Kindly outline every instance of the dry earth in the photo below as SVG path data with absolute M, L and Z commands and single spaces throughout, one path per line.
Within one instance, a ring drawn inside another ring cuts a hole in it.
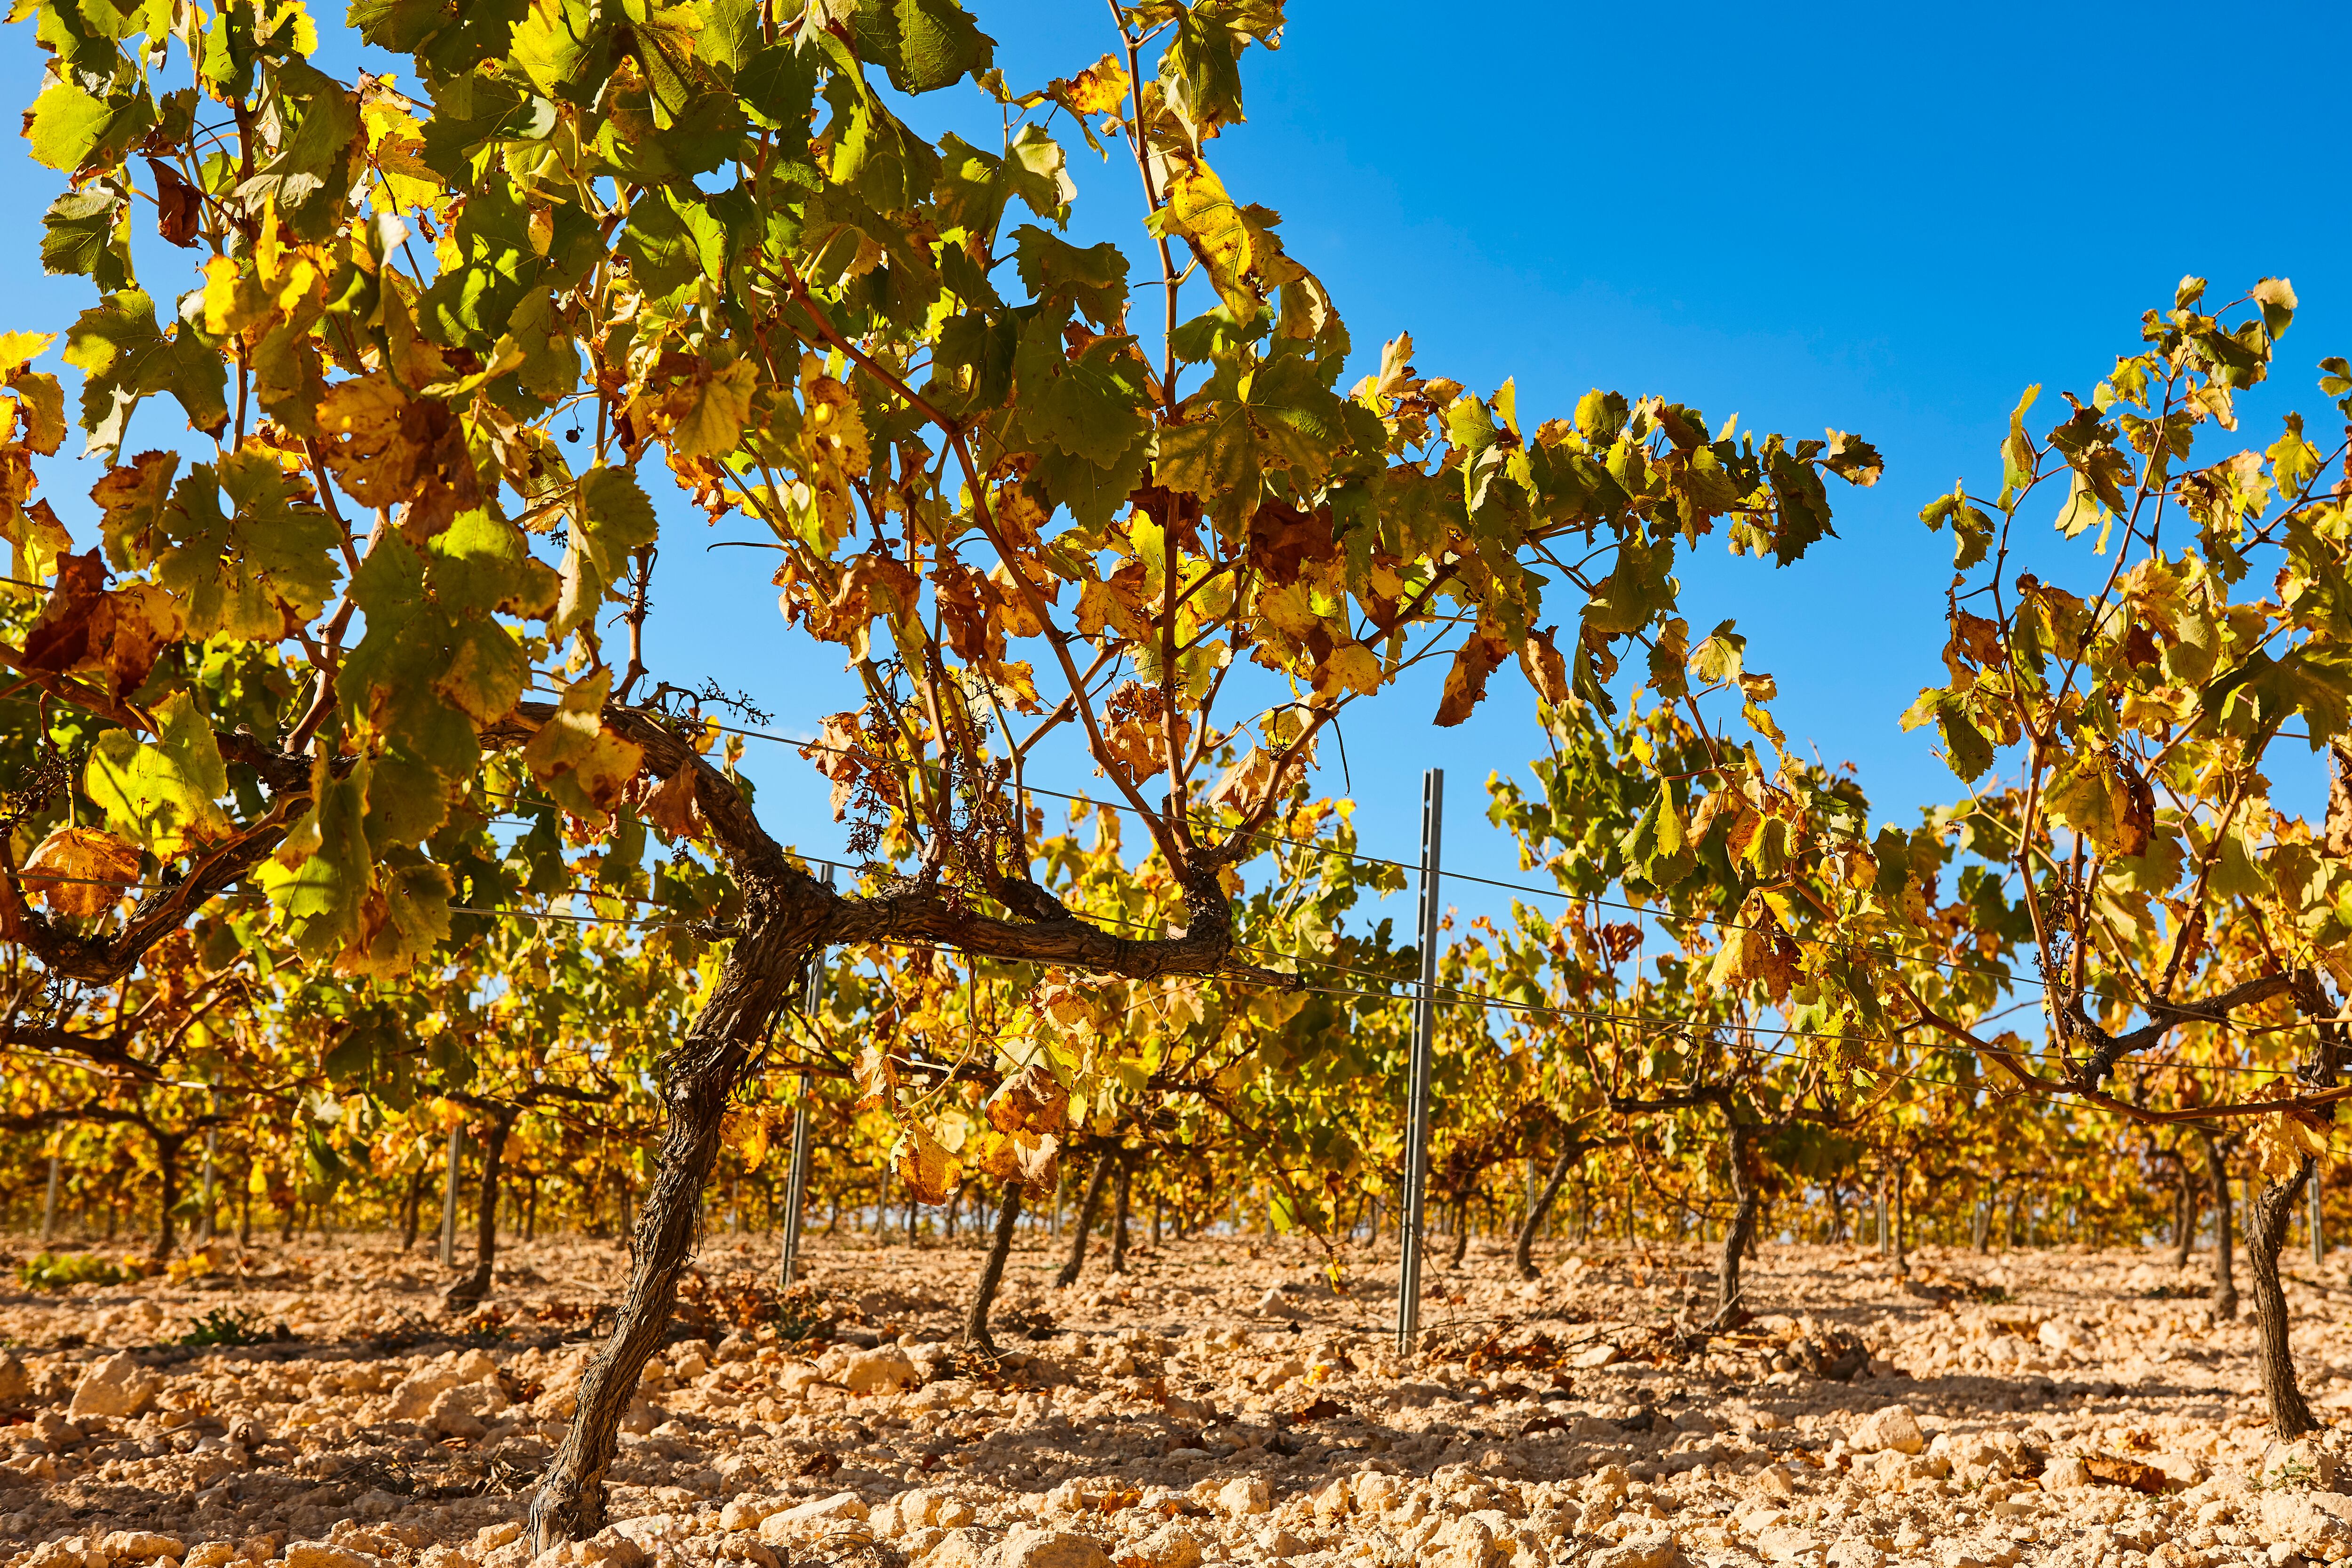
M 2267 1441 L 2244 1322 L 2215 1324 L 2201 1300 L 2203 1260 L 2179 1277 L 2158 1254 L 1923 1255 L 1902 1280 L 1873 1256 L 1769 1247 L 1748 1288 L 1761 1316 L 1745 1333 L 1700 1342 L 1682 1330 L 1711 1278 L 1695 1253 L 1596 1247 L 1553 1257 L 1539 1285 L 1518 1284 L 1497 1252 L 1434 1276 L 1422 1352 L 1403 1362 L 1390 1348 L 1391 1269 L 1360 1258 L 1339 1289 L 1307 1246 L 1224 1238 L 1143 1252 L 1125 1276 L 1055 1292 L 1044 1250 L 1016 1252 L 998 1315 L 1003 1360 L 988 1364 L 950 1347 L 975 1252 L 820 1241 L 784 1321 L 730 1328 L 761 1306 L 770 1246 L 714 1244 L 687 1319 L 645 1378 L 614 1472 L 613 1527 L 535 1565 L 518 1533 L 530 1479 L 561 1431 L 589 1332 L 622 1268 L 613 1245 L 569 1240 L 512 1248 L 492 1306 L 466 1326 L 436 1314 L 440 1271 L 377 1240 L 253 1250 L 212 1277 L 0 1298 L 0 1568 L 346 1568 L 851 1563 L 889 1568 L 1188 1568 L 1203 1562 L 1458 1568 L 1658 1568 L 1681 1563 L 2111 1565 L 2286 1564 L 2352 1555 L 2352 1498 L 2334 1492 L 2336 1434 L 2287 1449 Z M 2305 1381 L 2325 1415 L 2352 1406 L 2344 1266 L 2310 1275 L 2292 1288 Z M 286 1342 L 194 1347 L 173 1342 L 222 1308 L 292 1334 Z

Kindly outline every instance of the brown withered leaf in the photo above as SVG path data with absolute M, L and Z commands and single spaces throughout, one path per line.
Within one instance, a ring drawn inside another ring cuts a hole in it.
M 2084 1464 L 2094 1480 L 2102 1484 L 2126 1488 L 2148 1495 L 2160 1495 L 2167 1490 L 2170 1479 L 2166 1472 L 2153 1465 L 2135 1459 L 2103 1455 L 2084 1457 Z
M 1517 651 L 1521 668 L 1540 699 L 1555 709 L 1567 708 L 1571 693 L 1563 657 L 1555 645 L 1556 627 L 1545 627 L 1532 632 Z
M 637 807 L 646 820 L 669 839 L 700 840 L 708 835 L 708 824 L 701 810 L 692 768 L 681 767 L 646 793 Z
M 132 846 L 111 834 L 94 827 L 67 826 L 54 830 L 30 853 L 21 878 L 22 883 L 55 912 L 81 919 L 97 915 L 112 908 L 138 880 L 140 855 Z
M 1249 521 L 1248 563 L 1275 586 L 1286 585 L 1299 579 L 1308 564 L 1331 560 L 1339 553 L 1328 508 L 1308 513 L 1274 500 L 1262 502 Z
M 990 1124 L 1003 1132 L 1052 1133 L 1060 1131 L 1066 1117 L 1069 1093 L 1046 1066 L 1034 1062 L 1004 1079 L 986 1106 Z
M 198 245 L 202 203 L 200 192 L 172 165 L 152 156 L 147 160 L 154 183 L 158 234 L 169 243 L 186 249 Z
M 104 599 L 107 572 L 100 548 L 93 546 L 89 551 L 59 559 L 56 582 L 40 616 L 26 634 L 22 662 L 24 668 L 60 674 L 80 663 L 89 651 L 91 617 Z
M 1475 631 L 1458 652 L 1446 676 L 1441 703 L 1433 721 L 1438 727 L 1451 727 L 1463 723 L 1484 698 L 1488 679 L 1510 650 L 1503 638 Z
M 2138 856 L 2146 853 L 2155 827 L 2156 802 L 2151 785 L 2119 747 L 2110 752 L 2124 796 L 2124 808 L 2118 815 L 2116 853 L 2126 856 Z

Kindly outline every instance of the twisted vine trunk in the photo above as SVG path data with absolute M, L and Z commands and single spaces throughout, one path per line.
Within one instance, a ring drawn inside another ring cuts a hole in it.
M 174 1210 L 178 1198 L 178 1142 L 156 1132 L 153 1137 L 156 1145 L 160 1187 L 161 1208 L 157 1236 L 151 1255 L 154 1261 L 161 1262 L 169 1258 L 176 1247 L 177 1235 Z
M 1751 1166 L 1756 1128 L 1735 1123 L 1730 1130 L 1729 1147 L 1730 1179 L 1735 1201 L 1734 1214 L 1722 1237 L 1718 1280 L 1718 1309 L 1707 1326 L 1717 1331 L 1732 1329 L 1751 1316 L 1739 1305 L 1744 1290 L 1741 1275 L 1743 1258 L 1749 1250 L 1757 1227 L 1761 1201 Z
M 421 1166 L 411 1173 L 402 1208 L 402 1250 L 404 1254 L 414 1250 L 420 1226 L 422 1192 L 426 1179 L 426 1171 Z
M 2207 1156 L 2210 1196 L 2216 1225 L 2214 1278 L 2210 1300 L 2215 1317 L 2227 1321 L 2236 1319 L 2240 1300 L 2234 1281 L 2233 1233 L 2234 1215 L 2229 1182 L 2226 1155 L 2221 1141 L 2210 1133 L 2200 1133 Z
M 2275 1435 L 2282 1440 L 2293 1440 L 2320 1428 L 2299 1388 L 2290 1352 L 2287 1307 L 2278 1262 L 2296 1206 L 2315 1173 L 2315 1160 L 2306 1154 L 2289 1178 L 2249 1184 L 2246 1240 L 2259 1339 L 2257 1360 Z
M 1117 1165 L 1112 1229 L 1112 1250 L 1108 1271 L 1113 1275 L 1123 1275 L 1127 1272 L 1126 1262 L 1131 1208 L 1132 1160 L 1122 1150 Z
M 1451 1248 L 1447 1265 L 1448 1270 L 1457 1270 L 1462 1267 L 1466 1252 L 1468 1238 L 1468 1211 L 1466 1196 L 1457 1196 L 1453 1203 L 1453 1229 Z
M 1107 1152 L 1097 1157 L 1081 1198 L 1068 1258 L 1055 1278 L 1055 1288 L 1066 1288 L 1075 1283 L 1082 1269 L 1090 1232 L 1098 1211 L 1104 1185 L 1110 1173 L 1112 1156 Z
M 2176 1269 L 2186 1268 L 2189 1258 L 2198 1215 L 2197 1194 L 2193 1173 L 2184 1157 L 2180 1162 L 2178 1174 L 2173 1264 Z
M 478 1205 L 477 1255 L 473 1274 L 452 1288 L 445 1296 L 445 1310 L 478 1305 L 488 1298 L 492 1282 L 497 1247 L 497 1216 L 503 1152 L 516 1112 L 509 1107 L 494 1114 L 483 1143 L 483 1161 Z
M 1564 1145 L 1528 1209 L 1515 1242 L 1513 1257 L 1515 1268 L 1523 1279 L 1534 1279 L 1539 1276 L 1531 1256 L 1532 1245 L 1571 1169 L 1583 1152 L 1581 1144 L 1572 1142 Z
M 962 1342 L 993 1356 L 998 1352 L 989 1329 L 990 1313 L 1013 1246 L 1024 1193 L 1019 1182 L 1008 1182 L 1004 1187 L 991 1243 L 971 1305 L 963 1332 Z
M 593 1535 L 606 1523 L 605 1475 L 616 1454 L 618 1431 L 645 1365 L 660 1344 L 691 1247 L 699 1199 L 718 1157 L 724 1111 L 789 990 L 800 978 L 817 928 L 814 913 L 792 910 L 772 889 L 752 880 L 745 888 L 751 907 L 706 1005 L 682 1040 L 664 1057 L 661 1090 L 668 1111 L 656 1170 L 635 1226 L 629 1281 L 610 1337 L 583 1374 L 574 1419 L 546 1469 L 529 1512 L 536 1552 Z

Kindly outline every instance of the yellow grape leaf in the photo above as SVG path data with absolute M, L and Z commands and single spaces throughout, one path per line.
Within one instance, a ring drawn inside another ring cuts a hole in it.
M 898 1083 L 896 1069 L 886 1049 L 869 1042 L 862 1049 L 853 1069 L 854 1079 L 860 1092 L 856 1109 L 864 1110 L 894 1100 Z
M 970 1140 L 961 1153 L 968 1168 L 975 1170 L 991 1182 L 1002 1184 L 1022 1179 L 1020 1157 L 1013 1138 L 1003 1131 L 991 1129 Z
M 1130 79 L 1123 66 L 1111 54 L 1106 53 L 1097 63 L 1068 79 L 1057 79 L 1049 84 L 1046 91 L 1073 114 L 1088 117 L 1117 112 L 1129 93 Z
M 230 789 L 227 773 L 211 725 L 185 691 L 156 703 L 157 738 L 148 742 L 128 730 L 109 730 L 94 744 L 85 772 L 85 787 L 91 799 L 107 812 L 110 828 L 166 859 L 226 838 L 234 829 L 226 813 L 215 803 Z
M 330 386 L 319 410 L 319 424 L 323 438 L 323 459 L 353 499 L 369 507 L 392 505 L 410 499 L 426 447 L 409 427 L 410 400 L 385 373 L 378 372 Z
M 57 334 L 50 332 L 11 331 L 0 332 L 0 370 L 12 373 L 43 353 L 56 340 Z
M 944 1204 L 961 1176 L 960 1161 L 927 1129 L 916 1124 L 906 1129 L 892 1149 L 892 1165 L 909 1196 L 919 1203 L 934 1205 Z
M 771 1135 L 767 1121 L 763 1116 L 750 1112 L 730 1112 L 725 1119 L 722 1129 L 722 1137 L 725 1142 L 738 1151 L 746 1173 L 757 1172 L 763 1163 L 770 1146 Z
M 1316 688 L 1318 693 L 1330 694 L 1342 688 L 1362 696 L 1371 696 L 1379 690 L 1382 677 L 1381 663 L 1377 652 L 1358 641 L 1337 648 L 1317 671 Z

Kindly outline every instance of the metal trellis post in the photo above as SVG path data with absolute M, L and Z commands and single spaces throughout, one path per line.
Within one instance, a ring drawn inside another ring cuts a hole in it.
M 2308 1220 L 2313 1263 L 2315 1268 L 2325 1268 L 2326 1255 L 2320 1169 L 2315 1163 L 2307 1184 L 2308 1198 Z
M 453 1267 L 457 1217 L 457 1189 L 463 1133 L 461 1127 L 452 1126 L 447 1136 L 443 1209 L 438 1254 L 440 1265 L 444 1268 Z
M 217 1126 L 209 1126 L 206 1130 L 201 1183 L 201 1209 L 199 1220 L 199 1243 L 209 1243 L 215 1237 L 215 1209 L 217 1148 Z M 218 1112 L 219 1098 L 216 1088 L 210 1096 L 210 1108 L 215 1118 Z
M 1411 1354 L 1419 1326 L 1423 1233 L 1430 1125 L 1436 959 L 1441 908 L 1439 888 L 1444 770 L 1431 769 L 1424 772 L 1420 879 L 1420 983 L 1414 1003 L 1401 1230 L 1397 1349 L 1401 1355 Z

